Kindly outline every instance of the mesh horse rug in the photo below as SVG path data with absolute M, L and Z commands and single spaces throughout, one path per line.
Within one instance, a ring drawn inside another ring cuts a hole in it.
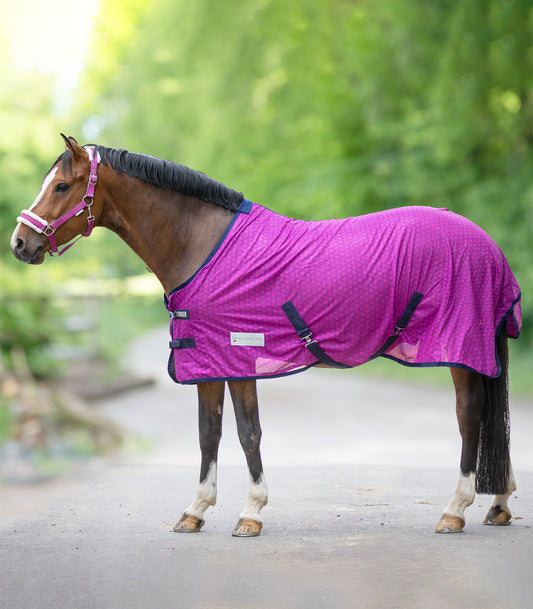
M 196 383 L 201 381 L 276 377 L 293 373 L 321 363 L 338 367 L 355 367 L 381 354 L 408 366 L 456 366 L 471 369 L 491 377 L 501 374 L 495 341 L 504 323 L 509 336 L 517 339 L 521 328 L 520 289 L 500 249 L 483 230 L 465 218 L 447 210 L 412 206 L 347 219 L 312 222 L 290 219 L 245 199 L 223 238 L 196 274 L 169 294 L 167 304 L 171 319 L 169 374 L 179 383 Z

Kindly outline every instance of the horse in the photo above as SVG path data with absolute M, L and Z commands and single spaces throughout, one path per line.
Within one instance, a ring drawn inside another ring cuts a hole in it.
M 466 508 L 472 504 L 476 493 L 495 495 L 482 523 L 507 526 L 512 518 L 508 500 L 516 488 L 509 452 L 508 364 L 507 338 L 517 338 L 521 328 L 519 287 L 498 247 L 481 228 L 452 212 L 413 206 L 337 221 L 307 222 L 290 219 L 246 200 L 242 194 L 190 168 L 157 158 L 101 146 L 80 146 L 75 139 L 61 134 L 66 148 L 47 173 L 33 205 L 21 213 L 10 244 L 17 260 L 34 265 L 43 263 L 46 253 L 60 257 L 81 237 L 88 237 L 95 226 L 105 227 L 120 236 L 157 277 L 163 287 L 171 324 L 169 371 L 175 381 L 197 385 L 201 467 L 196 495 L 173 529 L 177 532 L 197 532 L 203 527 L 205 511 L 216 503 L 218 454 L 226 382 L 236 415 L 238 436 L 247 461 L 250 485 L 247 501 L 232 534 L 238 537 L 258 536 L 264 524 L 260 512 L 269 499 L 260 452 L 261 431 L 256 386 L 256 380 L 300 372 L 312 366 L 348 368 L 382 355 L 409 366 L 449 366 L 455 391 L 456 413 L 462 442 L 458 484 L 435 529 L 440 533 L 463 532 Z M 335 262 L 326 269 L 326 252 L 332 250 Z M 313 287 L 314 280 L 327 279 L 326 287 Z M 317 314 L 308 306 L 310 301 L 321 304 Z M 296 265 L 298 278 L 285 274 Z M 354 262 L 346 258 L 358 246 Z

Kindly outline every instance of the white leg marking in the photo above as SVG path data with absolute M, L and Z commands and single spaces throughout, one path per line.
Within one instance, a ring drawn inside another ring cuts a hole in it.
M 467 507 L 468 507 L 473 503 L 475 495 L 475 474 L 473 473 L 465 476 L 461 472 L 457 485 L 454 496 L 451 502 L 444 511 L 445 514 L 449 514 L 460 518 L 464 520 L 464 513 Z
M 203 520 L 203 516 L 208 507 L 216 505 L 217 487 L 217 464 L 213 460 L 209 467 L 207 477 L 203 482 L 199 484 L 194 502 L 185 510 L 186 515 L 191 515 Z
M 255 521 L 261 523 L 263 522 L 260 512 L 263 507 L 268 503 L 268 489 L 263 475 L 262 474 L 258 482 L 254 482 L 250 476 L 250 483 L 248 499 L 246 506 L 240 516 L 241 519 L 247 518 Z

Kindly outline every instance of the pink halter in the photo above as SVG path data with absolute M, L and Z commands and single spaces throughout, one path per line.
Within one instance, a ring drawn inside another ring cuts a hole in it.
M 94 193 L 97 180 L 98 155 L 94 147 L 89 147 L 87 151 L 91 160 L 91 166 L 89 179 L 85 196 L 76 206 L 54 221 L 49 223 L 30 210 L 23 210 L 17 220 L 41 234 L 43 233 L 48 237 L 51 247 L 50 256 L 56 254 L 60 256 L 78 240 L 82 237 L 88 237 L 94 228 L 95 218 L 92 214 L 91 207 L 94 200 Z M 78 216 L 83 212 L 86 207 L 88 211 L 88 227 L 86 232 L 80 235 L 73 241 L 60 250 L 58 250 L 54 234 L 57 228 L 74 216 Z

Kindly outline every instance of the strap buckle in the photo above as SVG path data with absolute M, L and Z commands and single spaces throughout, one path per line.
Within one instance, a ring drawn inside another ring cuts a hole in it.
M 317 342 L 313 337 L 312 333 L 309 330 L 309 333 L 305 335 L 300 337 L 304 342 L 305 340 L 305 345 L 304 345 L 307 349 L 310 345 L 314 344 L 317 344 Z

